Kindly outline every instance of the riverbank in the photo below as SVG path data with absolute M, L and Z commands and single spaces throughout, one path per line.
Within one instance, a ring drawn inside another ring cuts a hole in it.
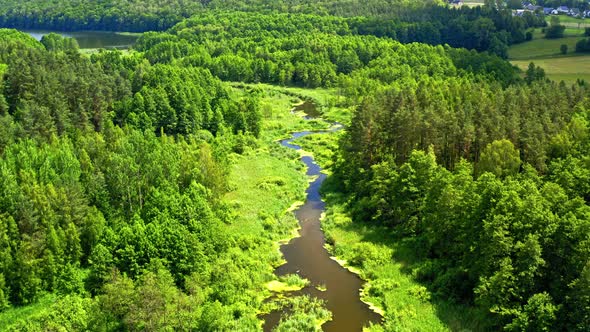
M 230 179 L 231 190 L 225 198 L 235 212 L 236 218 L 229 226 L 232 233 L 240 234 L 236 237 L 242 242 L 244 260 L 248 262 L 256 261 L 256 265 L 245 268 L 254 285 L 251 289 L 254 309 L 257 316 L 282 307 L 288 308 L 289 314 L 283 317 L 283 325 L 288 325 L 290 321 L 310 321 L 316 330 L 331 317 L 321 302 L 304 296 L 286 297 L 283 293 L 300 289 L 309 283 L 295 274 L 278 277 L 273 274 L 275 268 L 285 263 L 280 251 L 280 246 L 299 236 L 298 231 L 300 227 L 292 212 L 300 207 L 305 199 L 305 191 L 311 180 L 305 173 L 305 168 L 297 151 L 281 147 L 277 141 L 289 137 L 292 132 L 311 130 L 324 130 L 330 126 L 325 122 L 320 120 L 305 121 L 298 114 L 291 112 L 292 106 L 303 101 L 303 96 L 294 91 L 271 86 L 232 84 L 232 91 L 239 96 L 248 93 L 254 93 L 260 97 L 263 120 L 260 138 L 245 145 L 243 153 L 234 157 Z
M 360 302 L 359 295 L 363 281 L 357 276 L 352 274 L 332 260 L 324 247 L 324 238 L 320 228 L 319 220 L 323 210 L 323 203 L 317 193 L 326 174 L 317 173 L 319 169 L 306 152 L 302 153 L 284 140 L 283 145 L 292 149 L 286 150 L 299 156 L 307 166 L 299 171 L 308 180 L 307 197 L 303 206 L 296 205 L 294 213 L 300 221 L 300 233 L 292 232 L 289 240 L 284 239 L 276 243 L 283 244 L 281 250 L 287 262 L 275 271 L 279 280 L 273 280 L 265 285 L 275 293 L 262 309 L 262 312 L 270 312 L 264 317 L 267 321 L 263 330 L 268 331 L 278 324 L 277 331 L 293 324 L 315 330 L 336 331 L 358 331 L 371 320 L 377 321 L 381 318 Z M 308 135 L 312 132 L 320 131 L 324 136 L 331 136 L 338 127 L 320 119 L 310 119 L 315 113 L 314 105 L 318 102 L 318 98 L 332 98 L 332 93 L 327 91 L 284 88 L 269 86 L 236 84 L 232 87 L 237 91 L 248 90 L 263 96 L 262 107 L 265 118 L 261 145 L 257 151 L 268 149 L 281 148 L 276 139 L 291 135 L 295 132 L 296 137 Z M 273 113 L 278 106 L 291 111 L 286 118 L 283 112 Z M 321 107 L 322 114 L 328 111 L 327 107 Z M 333 108 L 331 113 L 343 112 Z M 305 279 L 302 283 L 297 275 Z M 313 92 L 313 96 L 309 95 L 305 92 Z M 238 196 L 253 196 L 241 194 Z M 301 290 L 293 292 L 296 288 Z

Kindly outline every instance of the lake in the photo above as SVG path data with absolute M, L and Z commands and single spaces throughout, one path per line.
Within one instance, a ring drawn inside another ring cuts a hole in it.
M 140 35 L 138 34 L 130 34 L 113 32 L 91 31 L 65 32 L 41 30 L 21 30 L 26 33 L 27 33 L 39 41 L 43 36 L 53 32 L 66 37 L 75 38 L 77 41 L 81 49 L 104 48 L 108 49 L 109 48 L 126 49 L 132 46 Z

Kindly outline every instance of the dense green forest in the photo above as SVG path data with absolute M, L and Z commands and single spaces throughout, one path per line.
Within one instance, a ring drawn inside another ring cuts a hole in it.
M 281 261 L 275 243 L 297 227 L 284 211 L 303 194 L 305 181 L 297 153 L 289 154 L 275 142 L 291 131 L 327 128 L 320 120 L 303 124 L 277 112 L 287 111 L 295 93 L 283 97 L 279 89 L 324 95 L 325 117 L 334 116 L 348 125 L 343 134 L 325 135 L 329 144 L 307 143 L 330 173 L 328 189 L 345 198 L 339 207 L 356 225 L 380 231 L 393 241 L 410 243 L 417 266 L 409 274 L 425 288 L 413 294 L 424 302 L 443 299 L 452 306 L 477 310 L 478 330 L 541 331 L 586 331 L 590 326 L 590 108 L 588 89 L 584 81 L 572 86 L 546 80 L 543 69 L 531 64 L 524 74 L 504 60 L 507 46 L 524 40 L 526 29 L 544 24 L 544 19 L 530 15 L 522 18 L 488 7 L 452 9 L 436 3 L 393 1 L 209 1 L 52 1 L 0 1 L 0 27 L 146 31 L 131 50 L 81 53 L 75 40 L 50 33 L 39 42 L 17 30 L 0 29 L 0 235 L 0 312 L 15 314 L 8 331 L 82 330 L 111 331 L 159 330 L 246 331 L 261 329 L 260 314 L 269 310 L 263 298 L 270 295 L 264 284 L 275 279 L 271 272 Z M 395 260 L 389 253 L 363 241 L 349 260 L 369 282 L 367 291 L 384 311 L 384 323 L 371 330 L 399 331 L 401 314 L 387 306 L 390 287 L 369 269 Z M 289 303 L 291 315 L 283 317 L 277 331 L 313 331 L 330 316 L 319 301 L 298 296 Z M 327 239 L 337 255 L 345 251 L 335 237 Z
M 355 111 L 350 128 L 339 144 L 340 151 L 335 168 L 337 181 L 351 197 L 350 206 L 353 220 L 387 226 L 399 239 L 410 238 L 415 242 L 415 253 L 424 258 L 424 263 L 414 271 L 417 278 L 427 284 L 434 295 L 486 309 L 492 327 L 514 331 L 585 330 L 590 326 L 588 315 L 590 256 L 590 216 L 588 183 L 590 179 L 588 93 L 585 88 L 538 80 L 502 88 L 498 83 L 461 78 L 430 78 L 394 83 L 371 95 L 365 97 Z
M 117 52 L 99 54 L 90 59 L 71 49 L 61 50 L 56 44 L 71 44 L 56 36 L 45 40 L 47 49 L 27 35 L 10 30 L 1 30 L 0 59 L 3 79 L 0 114 L 3 129 L 1 143 L 0 238 L 2 257 L 0 265 L 0 301 L 2 308 L 35 303 L 44 293 L 75 294 L 61 299 L 50 316 L 21 322 L 11 329 L 45 330 L 54 324 L 75 330 L 88 328 L 98 330 L 182 328 L 213 330 L 230 328 L 233 320 L 228 318 L 232 303 L 242 303 L 234 286 L 245 281 L 231 278 L 227 271 L 241 262 L 231 258 L 235 241 L 223 225 L 231 220 L 231 210 L 219 199 L 227 190 L 228 155 L 234 148 L 234 133 L 257 135 L 260 122 L 258 104 L 252 97 L 233 99 L 226 88 L 206 70 L 158 65 L 152 66 L 140 57 L 123 57 Z M 87 303 L 86 295 L 103 294 L 99 301 Z M 153 302 L 168 304 L 155 312 L 148 308 Z M 242 324 L 255 326 L 259 323 L 255 320 Z
M 99 2 L 77 1 L 60 1 L 56 3 L 44 1 L 21 1 L 2 0 L 0 4 L 0 26 L 25 29 L 49 29 L 65 31 L 88 30 L 135 31 L 157 31 L 166 30 L 184 19 L 196 14 L 196 18 L 213 10 L 275 13 L 309 14 L 333 17 L 342 17 L 338 21 L 348 33 L 381 37 L 389 37 L 403 43 L 420 42 L 434 45 L 443 44 L 482 51 L 488 51 L 506 58 L 507 45 L 525 41 L 525 33 L 528 28 L 546 24 L 543 18 L 530 15 L 523 17 L 513 17 L 511 12 L 490 7 L 483 7 L 455 9 L 426 1 L 412 2 L 375 0 L 361 3 L 356 1 L 261 1 L 164 1 L 142 1 L 140 5 L 133 1 L 103 1 Z M 222 24 L 225 28 L 231 28 L 234 24 Z M 300 19 L 311 19 L 305 16 Z

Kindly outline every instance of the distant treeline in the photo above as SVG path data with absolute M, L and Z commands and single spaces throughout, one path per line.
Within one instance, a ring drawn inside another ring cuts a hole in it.
M 61 1 L 59 5 L 42 1 L 21 2 L 4 0 L 0 2 L 0 26 L 24 29 L 47 29 L 67 31 L 86 30 L 131 31 L 137 32 L 166 30 L 185 18 L 195 15 L 199 16 L 211 10 L 263 11 L 269 13 L 285 12 L 323 15 L 330 13 L 346 18 L 341 21 L 355 34 L 389 37 L 404 43 L 421 42 L 434 45 L 443 44 L 481 51 L 488 51 L 506 58 L 507 45 L 525 41 L 525 32 L 528 28 L 545 24 L 543 18 L 532 15 L 521 17 L 513 17 L 509 11 L 501 11 L 488 7 L 483 7 L 455 9 L 434 4 L 394 2 L 375 0 L 361 6 L 348 2 L 321 1 L 317 2 L 302 1 L 288 2 L 275 1 L 271 2 L 261 1 L 211 1 L 191 2 L 175 0 L 161 1 L 142 1 L 141 5 L 128 1 L 116 2 Z
M 516 69 L 496 56 L 448 47 L 413 44 L 404 45 L 388 38 L 378 38 L 374 36 L 360 36 L 353 33 L 345 19 L 301 14 L 266 14 L 236 12 L 232 13 L 214 13 L 196 16 L 181 23 L 164 33 L 147 32 L 137 41 L 136 48 L 143 51 L 152 64 L 167 64 L 180 62 L 186 65 L 204 67 L 223 80 L 294 85 L 312 87 L 341 85 L 351 92 L 357 88 L 356 95 L 360 96 L 373 87 L 370 83 L 364 84 L 365 77 L 381 78 L 387 82 L 406 77 L 420 75 L 452 75 L 475 73 L 485 75 L 506 85 L 519 80 Z

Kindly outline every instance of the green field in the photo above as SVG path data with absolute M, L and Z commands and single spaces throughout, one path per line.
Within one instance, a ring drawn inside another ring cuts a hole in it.
M 586 27 L 590 27 L 590 19 L 576 18 L 568 16 L 562 15 L 559 16 L 560 22 L 561 24 L 567 26 L 565 27 L 572 28 L 583 29 Z M 549 24 L 551 17 L 551 16 L 546 16 L 546 20 Z
M 568 47 L 568 53 L 572 53 L 575 49 L 576 43 L 583 37 L 566 37 L 558 39 L 545 39 L 543 38 L 535 39 L 531 41 L 511 46 L 508 52 L 510 60 L 528 60 L 540 58 L 563 57 L 560 51 L 560 46 L 565 43 Z
M 534 62 L 536 66 L 541 66 L 545 71 L 548 78 L 557 81 L 564 81 L 569 84 L 575 83 L 577 79 L 583 79 L 590 82 L 590 55 L 582 55 L 574 53 L 576 43 L 583 38 L 583 28 L 567 28 L 565 32 L 566 37 L 557 39 L 545 39 L 539 30 L 535 31 L 533 35 L 533 40 L 511 46 L 508 51 L 509 59 L 511 63 L 519 67 L 521 70 L 526 71 L 530 62 Z M 575 24 L 577 27 L 578 22 L 590 22 L 590 20 L 582 20 L 569 17 L 560 17 L 561 23 L 567 26 Z M 564 55 L 560 53 L 560 47 L 564 44 L 568 46 L 568 53 Z
M 564 81 L 567 83 L 573 83 L 578 79 L 583 79 L 590 82 L 590 55 L 586 55 L 584 56 L 572 56 L 552 58 L 525 60 L 514 60 L 510 62 L 516 65 L 524 71 L 525 71 L 531 61 L 545 70 L 548 77 L 556 81 Z

